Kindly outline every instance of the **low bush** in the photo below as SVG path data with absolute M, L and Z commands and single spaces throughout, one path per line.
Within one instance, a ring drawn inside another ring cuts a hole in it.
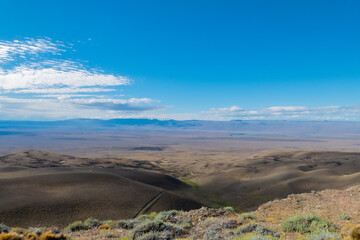
M 241 220 L 255 220 L 255 218 L 256 218 L 254 213 L 242 213 L 240 216 Z
M 279 239 L 284 240 L 286 239 L 283 237 L 275 237 L 271 235 L 265 235 L 257 233 L 248 233 L 244 235 L 243 236 L 234 238 L 233 237 L 226 239 L 229 240 L 281 240 Z
M 235 212 L 235 209 L 234 208 L 230 206 L 227 206 L 222 209 L 226 210 L 224 211 Z
M 100 221 L 97 219 L 91 218 L 87 218 L 84 222 L 84 226 L 87 228 L 97 228 L 102 224 L 101 221 Z
M 169 211 L 163 211 L 157 214 L 155 217 L 156 220 L 163 220 L 167 221 L 170 220 L 174 220 L 173 218 L 179 214 L 180 212 L 176 210 L 171 210 Z
M 56 234 L 58 235 L 51 233 L 53 232 L 49 231 L 44 233 L 37 239 L 40 240 L 65 240 L 69 238 L 62 234 Z
M 350 220 L 351 218 L 348 214 L 344 213 L 343 213 L 339 215 L 339 218 L 342 220 Z
M 351 224 L 347 225 L 346 225 L 341 229 L 341 233 L 345 238 L 346 239 L 360 239 L 360 224 L 355 224 L 357 225 Z
M 164 233 L 170 232 L 173 236 L 180 235 L 186 232 L 191 226 L 191 225 L 190 221 L 184 220 L 175 222 L 175 223 L 171 222 L 167 222 L 159 219 L 156 217 L 153 219 L 148 219 L 144 221 L 140 222 L 136 222 L 133 228 L 134 234 L 134 238 L 135 236 L 137 240 L 140 237 L 144 237 L 144 239 L 152 239 L 152 237 L 157 236 L 159 237 L 162 233 L 162 238 L 156 238 L 159 239 L 168 239 L 168 238 L 164 238 L 165 234 L 168 237 L 168 236 L 169 235 Z M 173 213 L 167 212 L 169 213 L 163 214 L 162 217 L 158 217 L 160 218 L 167 218 L 177 213 L 171 212 Z
M 38 235 L 35 233 L 29 233 L 27 234 L 26 235 L 25 240 L 37 240 L 38 239 Z
M 135 235 L 139 235 L 137 236 L 150 232 L 159 232 L 165 230 L 166 226 L 166 224 L 162 221 L 158 220 L 156 221 L 148 220 L 141 223 L 134 228 Z
M 173 233 L 169 231 L 164 231 L 160 232 L 149 232 L 144 234 L 137 238 L 135 239 L 142 240 L 168 240 L 173 239 Z
M 212 221 L 205 229 L 205 231 L 219 231 L 227 229 L 233 229 L 237 227 L 237 222 L 233 220 L 229 220 L 217 219 L 216 221 Z
M 93 228 L 97 228 L 103 224 L 108 224 L 103 222 L 105 221 L 99 221 L 98 219 L 90 218 L 89 218 L 84 221 L 85 222 L 80 221 L 76 221 L 72 223 L 71 223 L 66 227 L 64 228 L 64 232 L 72 232 L 76 231 L 85 230 Z
M 64 228 L 64 232 L 68 232 L 66 233 L 77 231 L 89 229 L 89 227 L 85 225 L 82 221 L 76 221 L 72 223 L 71 223 L 66 227 Z
M 4 224 L 0 223 L 0 233 L 5 232 L 5 233 L 9 232 L 11 228 L 7 226 Z
M 315 215 L 307 215 L 303 216 L 297 215 L 298 216 L 291 217 L 287 219 L 282 223 L 282 227 L 283 231 L 287 232 L 296 231 L 294 232 L 305 233 L 315 232 L 319 231 L 324 230 L 332 232 L 335 230 L 333 224 L 328 220 Z
M 97 228 L 100 229 L 108 229 L 111 227 L 107 224 L 102 224 L 104 225 L 101 225 Z
M 122 220 L 115 222 L 114 227 L 126 229 L 133 229 L 137 236 L 148 232 L 156 232 L 163 231 L 167 229 L 177 233 L 182 232 L 186 229 L 188 229 L 192 226 L 190 220 L 184 219 L 179 219 L 174 218 L 181 212 L 176 210 L 171 210 L 169 211 L 164 211 L 159 213 L 153 212 L 150 214 L 145 215 L 141 215 L 134 219 Z
M 112 238 L 116 235 L 115 234 L 112 230 L 105 229 L 107 230 L 104 230 L 100 231 L 99 236 L 103 237 Z
M 145 214 L 141 215 L 136 218 L 134 219 L 139 222 L 147 220 L 153 220 L 156 216 L 148 214 Z
M 224 239 L 220 234 L 218 231 L 214 230 L 209 230 L 211 231 L 207 231 L 204 235 L 204 240 L 220 240 Z
M 267 228 L 256 223 L 250 223 L 240 227 L 234 231 L 235 236 L 240 237 L 235 239 L 263 239 L 260 237 L 264 237 L 264 239 L 281 239 L 281 235 Z
M 15 227 L 11 228 L 10 232 L 14 232 L 20 234 L 25 234 L 27 230 L 27 229 L 22 228 L 18 227 Z
M 176 225 L 180 226 L 182 229 L 190 229 L 192 227 L 192 223 L 191 220 L 187 219 L 181 219 L 183 220 L 178 220 L 176 223 Z
M 26 233 L 25 240 L 36 240 L 38 237 L 39 236 L 35 233 L 28 233 L 27 235 Z
M 34 233 L 26 233 L 26 235 L 17 233 L 15 232 L 6 233 L 4 232 L 0 234 L 0 240 L 65 240 L 69 239 L 68 237 L 62 234 L 55 234 L 50 231 L 40 234 Z
M 319 232 L 315 232 L 308 235 L 306 237 L 307 240 L 338 240 L 342 239 L 341 235 L 337 233 L 326 231 L 321 231 Z
M 126 229 L 133 229 L 137 223 L 138 222 L 134 219 L 130 219 L 128 220 L 120 220 L 115 223 L 115 227 Z
M 26 230 L 26 234 L 33 233 L 37 235 L 38 236 L 39 236 L 43 233 L 48 231 L 48 229 L 43 227 L 42 228 L 38 228 L 30 227 Z
M 4 232 L 0 234 L 0 240 L 24 240 L 24 237 L 23 236 L 13 232 L 11 233 L 4 233 Z

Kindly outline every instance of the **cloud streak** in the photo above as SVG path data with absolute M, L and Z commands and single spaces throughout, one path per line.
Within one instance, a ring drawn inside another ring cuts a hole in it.
M 25 99 L 4 97 L 0 97 L 0 119 L 24 119 L 43 120 L 45 115 L 47 119 L 53 120 L 60 119 L 83 118 L 109 119 L 114 118 L 139 117 L 144 117 L 148 114 L 152 114 L 153 111 L 164 109 L 164 107 L 151 104 L 153 101 L 150 99 L 139 99 L 135 98 L 127 99 L 74 99 L 70 98 L 50 99 L 40 98 L 42 99 Z
M 32 39 L 28 38 L 23 40 L 5 41 L 0 41 L 0 95 L 0 115 L 4 118 L 46 119 L 83 117 L 92 118 L 108 118 L 132 116 L 165 108 L 157 105 L 155 100 L 147 98 L 125 98 L 124 94 L 119 94 L 119 87 L 133 83 L 128 77 L 103 72 L 102 70 L 87 67 L 80 62 L 64 58 L 63 55 L 66 51 L 73 50 L 73 45 L 45 38 Z
M 10 70 L 0 71 L 0 89 L 9 91 L 14 90 L 26 92 L 32 92 L 42 90 L 46 90 L 47 88 L 56 87 L 60 88 L 66 87 L 77 88 L 99 86 L 115 86 L 124 85 L 129 83 L 129 79 L 125 77 L 108 74 L 104 74 L 97 72 L 92 72 L 84 69 L 76 68 L 76 66 L 71 66 L 71 69 L 67 69 L 59 68 L 56 64 L 48 67 L 40 66 L 33 67 L 21 65 Z
M 360 112 L 360 106 L 354 105 L 356 106 L 333 106 L 317 107 L 295 106 L 275 106 L 262 109 L 252 110 L 244 109 L 237 106 L 233 106 L 228 108 L 213 108 L 208 111 L 201 112 L 199 117 L 207 119 L 230 120 L 240 119 L 249 120 L 318 120 L 359 120 Z
M 42 39 L 29 39 L 22 41 L 0 41 L 0 90 L 16 93 L 49 93 L 49 88 L 51 88 L 51 93 L 55 93 L 55 89 L 59 89 L 58 93 L 64 93 L 65 89 L 69 91 L 66 93 L 91 91 L 92 92 L 100 92 L 100 88 L 111 86 L 119 86 L 129 84 L 131 80 L 126 77 L 112 74 L 106 74 L 99 70 L 95 69 L 89 69 L 79 62 L 66 59 L 60 59 L 54 58 L 51 56 L 65 52 L 64 43 L 53 41 L 47 38 Z M 95 89 L 86 89 L 84 89 L 90 87 L 98 87 Z M 45 59 L 40 56 L 45 55 Z M 104 88 L 104 92 L 109 90 Z M 49 53 L 51 57 L 47 57 Z M 36 54 L 36 58 L 32 57 Z
M 31 39 L 33 38 L 27 38 L 21 41 L 17 40 L 11 41 L 0 41 L 0 63 L 8 62 L 10 61 L 14 61 L 17 57 L 24 58 L 29 55 L 37 55 L 42 53 L 46 53 L 59 54 L 66 50 L 62 49 L 66 46 L 64 44 L 58 41 L 56 42 L 51 41 L 51 39 L 47 38 Z

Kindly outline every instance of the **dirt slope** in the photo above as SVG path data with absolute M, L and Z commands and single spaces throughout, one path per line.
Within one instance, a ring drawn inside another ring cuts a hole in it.
M 209 172 L 205 172 L 190 179 L 199 184 L 204 191 L 212 191 L 216 193 L 218 197 L 228 204 L 242 210 L 249 210 L 254 209 L 261 204 L 276 198 L 282 198 L 293 193 L 300 193 L 309 192 L 312 190 L 323 190 L 329 188 L 335 188 L 342 189 L 356 184 L 360 184 L 360 153 L 342 152 L 314 151 L 270 151 L 262 152 L 232 163 L 231 166 L 218 166 L 216 172 L 213 166 L 208 166 Z
M 112 161 L 112 167 L 103 167 L 111 164 L 99 160 L 81 159 L 44 152 L 26 151 L 0 157 L 2 164 L 0 168 L 0 222 L 14 226 L 63 226 L 73 221 L 90 217 L 95 217 L 101 219 L 119 219 L 135 217 L 139 211 L 143 213 L 169 209 L 182 209 L 187 210 L 200 207 L 200 203 L 181 196 L 191 187 L 174 178 L 164 174 L 142 170 L 139 166 L 127 168 Z M 79 167 L 82 163 L 101 162 L 95 167 L 83 166 Z M 155 202 L 151 200 L 158 195 Z

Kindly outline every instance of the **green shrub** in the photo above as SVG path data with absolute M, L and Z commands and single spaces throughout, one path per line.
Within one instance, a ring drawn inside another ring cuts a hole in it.
M 134 227 L 134 231 L 136 236 L 142 235 L 149 232 L 160 232 L 164 230 L 166 226 L 164 222 L 159 220 L 156 221 L 148 220 L 139 224 Z
M 246 220 L 247 219 L 251 220 L 255 220 L 255 218 L 256 218 L 254 213 L 242 213 L 240 216 L 241 220 Z
M 344 213 L 343 213 L 339 215 L 339 218 L 342 220 L 350 220 L 351 218 L 348 214 Z
M 270 235 L 264 235 L 257 233 L 253 233 L 255 234 L 249 234 L 244 236 L 240 238 L 234 238 L 232 237 L 226 239 L 228 240 L 277 240 L 280 238 L 278 237 L 274 237 Z
M 102 226 L 102 222 L 96 219 L 92 218 L 89 218 L 85 220 L 83 224 L 84 224 L 85 227 L 89 229 L 92 228 L 96 228 L 100 226 L 101 224 Z
M 209 230 L 211 231 L 207 231 L 204 236 L 204 240 L 220 240 L 224 239 L 220 234 L 219 232 L 214 230 Z
M 100 230 L 99 236 L 103 237 L 112 238 L 116 235 L 115 234 L 112 230 L 102 230 L 101 232 Z
M 0 223 L 0 233 L 3 232 L 9 232 L 11 228 L 7 226 L 4 224 Z
M 137 223 L 137 221 L 133 219 L 128 219 L 130 220 L 120 220 L 116 222 L 115 226 L 119 228 L 128 229 L 133 229 Z
M 234 208 L 230 206 L 227 206 L 223 208 L 225 211 L 235 212 Z
M 338 240 L 342 239 L 342 236 L 340 234 L 332 232 L 326 231 L 319 231 L 321 232 L 317 232 L 309 234 L 306 238 L 306 239 L 311 240 Z
M 169 231 L 164 231 L 160 232 L 149 232 L 144 234 L 137 238 L 135 239 L 140 240 L 164 240 L 173 239 L 173 234 Z
M 219 219 L 215 221 L 213 221 L 207 228 L 206 226 L 206 231 L 213 231 L 211 230 L 219 231 L 227 229 L 233 229 L 237 227 L 237 222 L 233 220 L 229 220 Z
M 117 221 L 111 220 L 103 220 L 105 221 L 100 221 L 101 225 L 109 225 L 111 229 L 112 228 L 115 228 L 117 225 Z
M 282 224 L 282 228 L 285 232 L 289 232 L 293 231 L 301 233 L 305 233 L 314 232 L 322 230 L 334 231 L 334 227 L 332 223 L 328 220 L 314 215 L 308 215 L 302 216 L 296 215 L 298 216 L 291 217 L 285 220 Z
M 199 191 L 200 189 L 200 185 L 199 185 L 196 183 L 190 180 L 186 177 L 181 177 L 180 180 L 191 186 L 194 190 Z
M 187 219 L 181 219 L 183 220 L 179 220 L 175 223 L 183 229 L 189 229 L 192 227 L 192 223 L 191 220 Z
M 18 227 L 14 227 L 12 228 L 11 228 L 10 232 L 14 232 L 20 234 L 24 234 L 26 231 L 26 229 Z
M 93 228 L 96 228 L 103 224 L 102 221 L 100 221 L 96 219 L 92 218 L 89 218 L 84 221 L 85 222 L 80 221 L 76 221 L 72 223 L 70 223 L 65 229 L 64 227 L 64 232 L 72 232 L 76 231 L 85 230 Z
M 65 229 L 64 227 L 64 232 L 68 232 L 66 233 L 77 231 L 89 229 L 89 227 L 88 227 L 81 221 L 76 221 L 72 223 L 70 223 Z
M 43 233 L 47 232 L 48 230 L 48 229 L 44 227 L 40 228 L 29 227 L 26 231 L 26 234 L 30 233 L 34 233 L 39 236 L 40 235 Z
M 140 222 L 147 220 L 153 220 L 156 216 L 148 214 L 145 214 L 141 215 L 134 219 L 137 221 Z
M 142 222 L 135 224 L 133 228 L 135 238 L 142 237 L 145 235 L 147 236 L 146 239 L 152 239 L 151 237 L 156 236 L 158 232 L 163 234 L 167 232 L 171 232 L 174 235 L 180 235 L 186 232 L 191 226 L 191 225 L 190 221 L 185 221 L 187 220 L 176 222 L 178 223 L 172 223 L 166 222 L 159 220 L 156 219 L 152 220 L 146 220 Z M 162 238 L 157 238 L 160 239 Z
M 219 220 L 218 218 L 210 217 L 202 221 L 197 224 L 197 228 L 202 229 L 206 229 L 210 227 L 210 226 L 214 224 Z
M 158 213 L 155 218 L 157 220 L 169 220 L 169 219 L 173 218 L 179 214 L 180 212 L 176 210 L 171 210 L 169 211 L 163 211 Z
M 247 238 L 249 235 L 249 233 L 253 233 L 251 236 L 255 235 L 273 237 L 271 238 L 276 239 L 280 238 L 280 234 L 278 234 L 271 230 L 256 223 L 251 223 L 242 226 L 235 231 L 234 232 L 236 236 L 242 237 L 246 236 Z

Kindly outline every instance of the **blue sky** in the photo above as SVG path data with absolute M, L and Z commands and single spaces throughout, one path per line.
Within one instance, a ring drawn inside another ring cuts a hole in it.
M 124 118 L 128 117 L 229 120 L 235 119 L 354 120 L 360 120 L 360 43 L 360 2 L 356 1 L 198 1 L 194 0 L 162 1 L 79 1 L 58 0 L 48 1 L 27 1 L 3 0 L 0 4 L 0 119 L 26 119 L 41 120 L 79 118 Z

